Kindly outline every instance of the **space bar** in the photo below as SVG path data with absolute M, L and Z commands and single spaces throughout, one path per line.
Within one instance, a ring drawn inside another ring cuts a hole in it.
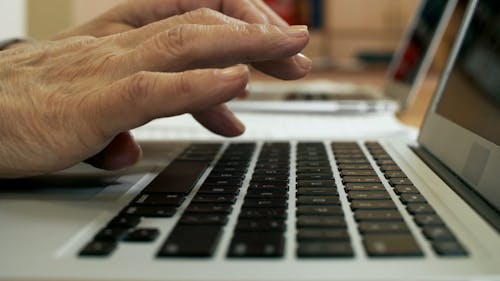
M 170 193 L 189 194 L 200 177 L 208 167 L 209 162 L 205 161 L 195 161 L 175 160 L 160 173 L 143 191 L 146 193 Z

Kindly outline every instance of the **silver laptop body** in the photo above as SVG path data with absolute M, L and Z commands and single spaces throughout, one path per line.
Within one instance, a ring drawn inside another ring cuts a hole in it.
M 491 73 L 497 73 L 500 65 L 498 43 L 499 4 L 493 0 L 479 0 L 470 3 L 448 66 L 417 142 L 405 140 L 305 141 L 298 140 L 269 143 L 259 140 L 254 143 L 193 144 L 187 143 L 144 143 L 145 159 L 136 167 L 117 173 L 105 173 L 82 165 L 54 175 L 32 179 L 1 182 L 0 201 L 0 280 L 188 280 L 192 281 L 255 280 L 500 280 L 500 181 L 498 175 L 500 164 L 500 105 L 498 81 Z

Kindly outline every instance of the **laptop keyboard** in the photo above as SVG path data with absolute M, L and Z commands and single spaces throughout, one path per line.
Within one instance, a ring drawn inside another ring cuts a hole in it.
M 228 145 L 221 154 L 222 144 L 193 144 L 154 179 L 141 193 L 101 230 L 92 239 L 78 254 L 82 257 L 101 257 L 111 255 L 121 243 L 149 243 L 161 236 L 159 229 L 138 227 L 143 218 L 173 218 L 189 196 L 192 200 L 187 203 L 175 225 L 157 252 L 158 258 L 187 257 L 212 257 L 219 246 L 223 233 L 231 230 L 231 238 L 225 254 L 228 259 L 247 258 L 278 258 L 285 257 L 287 224 L 290 209 L 294 211 L 296 244 L 295 255 L 299 258 L 351 258 L 355 256 L 352 233 L 356 232 L 361 239 L 364 253 L 369 257 L 421 257 L 425 254 L 402 213 L 408 213 L 414 221 L 410 224 L 419 229 L 437 256 L 466 256 L 467 252 L 432 207 L 380 144 L 375 142 L 364 142 L 367 154 L 359 143 L 337 142 L 331 143 L 329 149 L 322 143 L 265 143 L 260 146 L 254 143 L 235 143 Z M 228 220 L 235 211 L 237 218 L 234 229 L 227 229 Z M 356 222 L 356 229 L 349 230 L 348 220 Z M 202 183 L 197 183 L 208 169 L 212 169 Z M 245 193 L 241 203 L 237 204 L 240 193 Z M 252 162 L 255 153 L 259 153 L 256 162 Z M 395 204 L 394 199 L 400 200 L 401 204 Z M 386 186 L 391 186 L 393 196 Z

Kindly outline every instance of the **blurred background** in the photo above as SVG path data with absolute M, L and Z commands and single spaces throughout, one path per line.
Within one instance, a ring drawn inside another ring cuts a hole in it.
M 305 53 L 316 59 L 316 65 L 348 65 L 354 62 L 382 63 L 388 60 L 395 49 L 405 28 L 420 0 L 270 0 L 266 0 L 282 17 L 292 24 L 308 24 L 312 31 L 312 41 Z M 123 0 L 0 0 L 0 38 L 5 38 L 19 36 L 26 36 L 37 39 L 46 39 L 57 32 L 74 25 L 83 23 L 122 1 Z

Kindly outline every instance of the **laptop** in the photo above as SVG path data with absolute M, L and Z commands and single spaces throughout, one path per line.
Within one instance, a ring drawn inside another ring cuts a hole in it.
M 500 103 L 498 79 L 499 57 L 499 2 L 494 0 L 472 0 L 467 6 L 456 44 L 418 140 L 353 140 L 348 142 L 335 140 L 266 142 L 196 143 L 144 142 L 145 160 L 137 166 L 126 171 L 107 173 L 81 166 L 53 175 L 26 180 L 2 181 L 0 196 L 0 280 L 345 280 L 500 280 L 500 197 L 498 171 L 500 164 Z
M 280 81 L 266 82 L 261 81 L 251 83 L 248 97 L 230 102 L 229 106 L 233 111 L 244 112 L 318 113 L 343 114 L 350 114 L 380 112 L 392 112 L 404 109 L 413 102 L 422 82 L 426 75 L 433 59 L 434 54 L 456 5 L 457 0 L 423 0 L 420 4 L 411 21 L 390 64 L 385 80 L 385 89 L 380 89 L 371 85 L 361 84 L 339 83 L 332 80 L 313 80 L 306 82 L 297 81 L 284 83 Z

